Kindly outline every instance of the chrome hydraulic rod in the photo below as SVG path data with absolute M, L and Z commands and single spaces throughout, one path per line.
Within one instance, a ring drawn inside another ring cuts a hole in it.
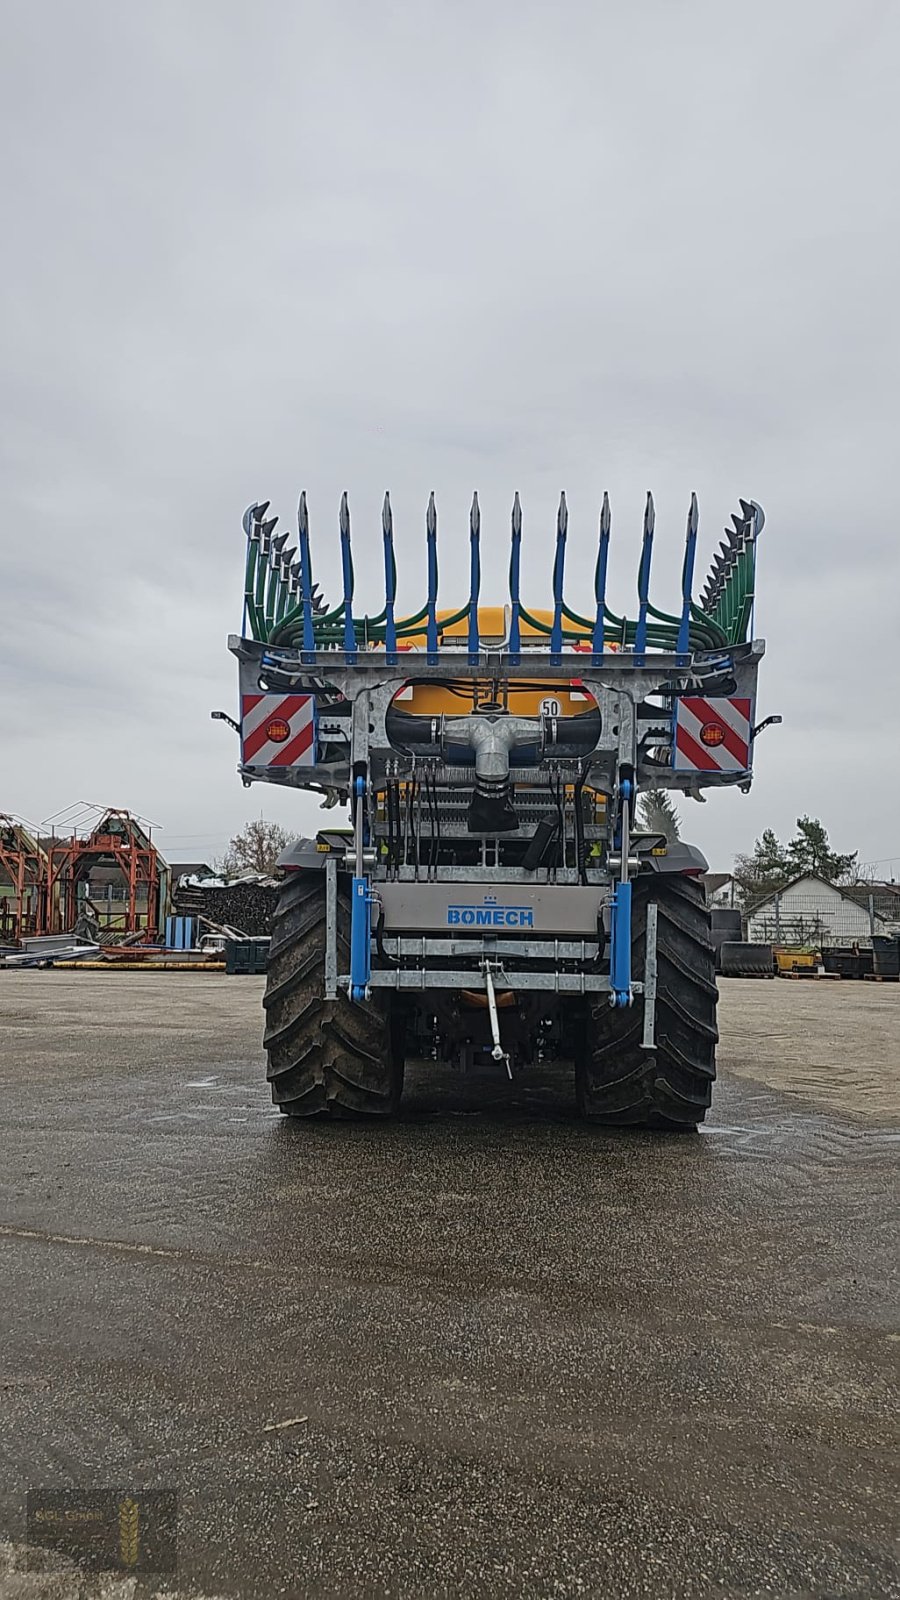
M 491 1054 L 495 1061 L 504 1061 L 509 1079 L 513 1078 L 509 1054 L 503 1050 L 500 1037 L 498 1011 L 490 961 L 485 960 L 483 964 L 485 979 L 490 1023 L 493 1045 Z

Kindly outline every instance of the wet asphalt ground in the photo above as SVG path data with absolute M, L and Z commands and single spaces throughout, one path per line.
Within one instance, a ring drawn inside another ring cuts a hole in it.
M 55 972 L 0 974 L 0 1537 L 12 1541 L 2 1595 L 77 1593 L 77 1579 L 24 1574 L 25 1496 L 68 1485 L 179 1492 L 179 1594 L 379 1596 L 872 1597 L 900 1595 L 895 1551 L 897 1470 L 896 1117 L 885 1113 L 884 1084 L 900 1078 L 900 988 L 823 984 L 804 998 L 803 1049 L 825 1085 L 874 1061 L 866 1008 L 879 1015 L 880 1110 L 837 1113 L 807 1069 L 802 1097 L 763 1087 L 766 1067 L 790 1061 L 799 985 L 726 983 L 721 1011 L 723 1069 L 709 1129 L 696 1136 L 603 1133 L 575 1121 L 567 1073 L 510 1089 L 500 1076 L 473 1082 L 423 1068 L 411 1071 L 402 1119 L 387 1126 L 289 1124 L 270 1107 L 259 1046 L 261 979 Z M 852 988 L 854 1043 L 833 1044 Z

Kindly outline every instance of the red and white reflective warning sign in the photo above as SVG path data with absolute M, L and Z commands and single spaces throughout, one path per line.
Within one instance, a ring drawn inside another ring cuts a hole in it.
M 752 720 L 751 701 L 749 697 L 723 697 L 709 698 L 687 696 L 677 699 L 675 717 L 674 768 L 681 771 L 718 772 L 743 772 L 749 770 Z
M 305 694 L 258 693 L 241 695 L 241 762 L 248 766 L 315 766 L 316 709 L 314 696 Z

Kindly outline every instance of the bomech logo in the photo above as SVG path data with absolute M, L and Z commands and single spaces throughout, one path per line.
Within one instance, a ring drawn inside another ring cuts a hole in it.
M 447 919 L 448 925 L 457 925 L 481 927 L 499 927 L 532 928 L 534 924 L 534 915 L 532 907 L 499 905 L 494 897 L 486 896 L 482 905 L 460 904 L 448 906 Z

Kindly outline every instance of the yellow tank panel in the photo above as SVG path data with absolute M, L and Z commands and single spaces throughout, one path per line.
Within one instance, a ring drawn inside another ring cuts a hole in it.
M 511 608 L 508 604 L 504 606 L 480 605 L 478 609 L 479 637 L 489 643 L 505 639 L 508 634 L 511 617 Z M 468 636 L 468 622 L 467 618 L 445 625 L 455 613 L 450 609 L 439 610 L 437 616 L 439 639 L 464 641 Z M 426 633 L 424 628 L 419 632 L 409 634 L 399 641 L 401 649 L 424 649 L 426 645 Z M 520 635 L 523 640 L 532 639 L 546 640 L 548 636 L 523 618 L 520 623 Z M 553 621 L 553 611 L 537 608 L 528 608 L 535 620 L 549 629 Z M 589 642 L 589 635 L 584 633 L 585 642 Z M 569 631 L 572 625 L 566 622 L 566 627 Z M 402 619 L 398 619 L 398 626 L 402 626 Z
M 527 716 L 543 714 L 569 716 L 585 712 L 593 708 L 594 700 L 580 691 L 547 685 L 537 678 L 532 682 L 518 677 L 509 687 L 503 702 L 511 713 Z M 473 691 L 475 699 L 471 700 L 437 685 L 418 684 L 402 692 L 396 702 L 399 708 L 412 714 L 429 716 L 465 714 L 475 704 L 491 698 L 494 689 L 489 680 L 459 685 Z M 509 606 L 480 605 L 478 609 L 479 638 L 485 643 L 500 642 L 508 636 L 511 611 Z M 441 625 L 455 613 L 450 610 L 438 610 L 437 615 L 439 640 L 464 642 L 468 636 L 468 619 L 462 619 L 445 627 Z M 412 653 L 426 649 L 426 634 L 424 630 L 400 640 L 400 649 Z M 545 643 L 548 637 L 523 619 L 520 626 L 522 640 L 539 639 Z M 531 614 L 548 628 L 552 625 L 553 612 L 536 608 Z M 448 661 L 448 678 L 452 670 Z
M 436 684 L 420 683 L 403 690 L 395 702 L 399 710 L 422 716 L 464 716 L 477 705 L 491 699 L 495 691 L 489 679 L 472 682 L 460 680 L 458 691 L 451 691 Z M 552 715 L 571 716 L 585 713 L 595 708 L 593 698 L 578 690 L 536 681 L 516 679 L 502 695 L 502 703 L 511 713 L 524 716 Z

